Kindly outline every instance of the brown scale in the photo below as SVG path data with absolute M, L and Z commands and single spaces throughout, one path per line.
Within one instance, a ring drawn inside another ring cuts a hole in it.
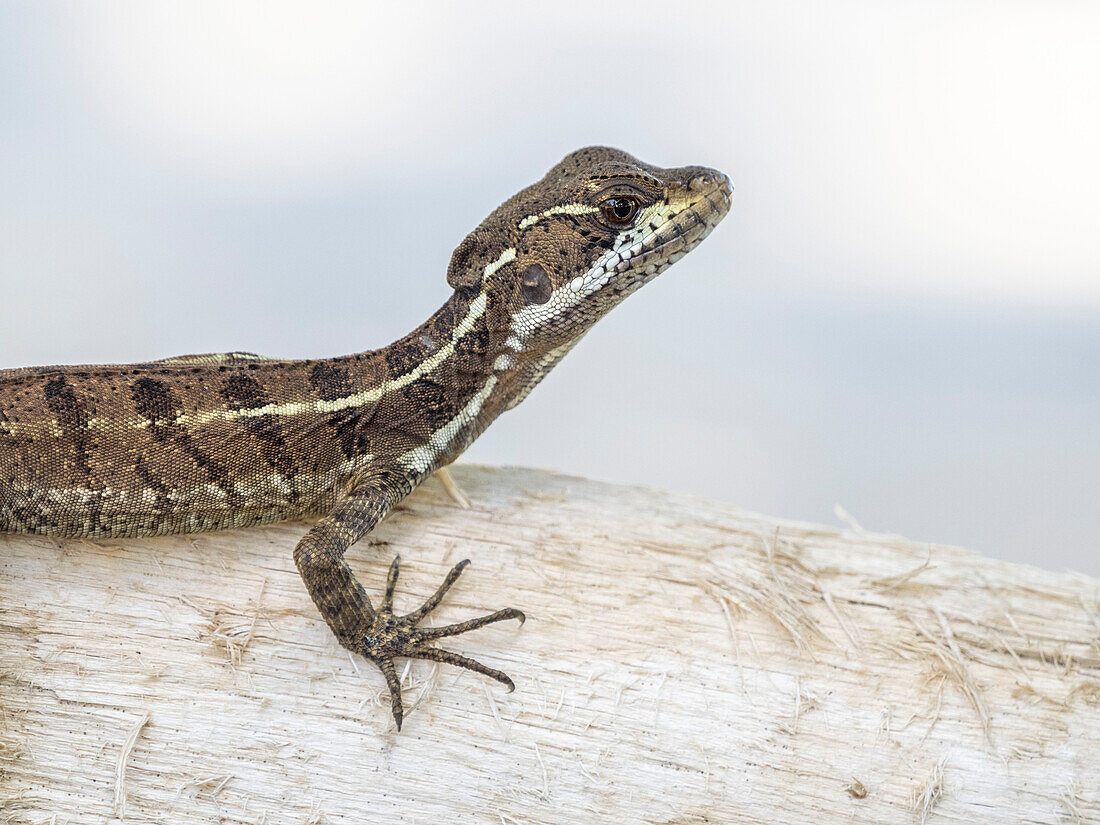
M 381 603 L 375 607 L 345 561 L 344 552 L 435 469 L 452 461 L 495 417 L 521 400 L 602 315 L 668 264 L 670 255 L 692 249 L 728 211 L 732 189 L 725 175 L 699 166 L 667 169 L 647 165 L 618 150 L 595 146 L 573 153 L 491 213 L 456 249 L 446 272 L 453 295 L 427 322 L 387 348 L 325 360 L 287 361 L 240 353 L 190 355 L 135 365 L 50 366 L 0 371 L 0 530 L 68 537 L 116 537 L 237 527 L 312 514 L 322 516 L 293 550 L 295 561 L 312 599 L 342 645 L 378 664 L 391 691 L 392 713 L 399 729 L 403 713 L 394 657 L 429 659 L 474 670 L 513 687 L 507 675 L 432 644 L 439 639 L 524 614 L 511 608 L 452 626 L 419 628 L 469 562 L 458 563 L 434 595 L 419 609 L 401 617 L 391 611 L 399 560 L 390 569 Z M 570 283 L 635 232 L 660 232 L 603 288 L 582 296 L 567 293 Z M 552 315 L 554 295 L 571 297 L 570 307 Z M 480 408 L 472 419 L 463 412 L 479 400 Z M 517 328 L 513 322 L 518 312 L 529 320 Z

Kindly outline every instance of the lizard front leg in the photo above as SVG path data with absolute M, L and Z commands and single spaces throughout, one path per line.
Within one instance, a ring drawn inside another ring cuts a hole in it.
M 382 601 L 377 611 L 344 558 L 345 553 L 352 544 L 371 531 L 411 487 L 406 480 L 376 476 L 362 479 L 333 510 L 316 524 L 300 541 L 294 551 L 295 562 L 313 600 L 326 622 L 344 647 L 374 662 L 381 670 L 391 694 L 391 709 L 399 731 L 403 720 L 401 692 L 394 662 L 395 657 L 426 659 L 458 666 L 484 674 L 514 690 L 514 684 L 507 675 L 461 655 L 431 646 L 432 640 L 457 635 L 496 622 L 514 618 L 524 622 L 522 611 L 510 608 L 464 622 L 436 628 L 420 628 L 417 624 L 436 607 L 470 561 L 460 561 L 449 573 L 439 588 L 421 607 L 404 616 L 395 615 L 392 609 L 393 595 L 399 570 L 399 556 L 390 565 Z

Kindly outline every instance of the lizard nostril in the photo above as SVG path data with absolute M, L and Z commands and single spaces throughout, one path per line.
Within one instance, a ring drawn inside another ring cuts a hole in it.
M 724 173 L 711 169 L 705 169 L 692 177 L 689 181 L 688 186 L 688 190 L 693 191 L 710 190 L 717 189 L 728 195 L 732 193 L 733 185 L 729 178 Z

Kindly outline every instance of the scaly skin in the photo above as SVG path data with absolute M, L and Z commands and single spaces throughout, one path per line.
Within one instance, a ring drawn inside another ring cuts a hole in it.
M 53 366 L 0 371 L 0 530 L 66 537 L 119 537 L 239 527 L 315 513 L 323 516 L 295 547 L 294 558 L 312 599 L 342 645 L 379 665 L 391 692 L 393 714 L 399 729 L 403 714 L 394 657 L 424 658 L 472 669 L 513 687 L 505 674 L 431 645 L 430 641 L 524 614 L 514 608 L 443 628 L 418 628 L 468 562 L 457 565 L 426 605 L 406 616 L 394 616 L 390 604 L 399 566 L 392 564 L 383 601 L 376 610 L 344 559 L 344 553 L 433 471 L 453 461 L 500 413 L 518 404 L 603 314 L 692 249 L 722 219 L 730 207 L 731 185 L 723 174 L 701 167 L 658 169 L 613 148 L 593 147 L 568 155 L 541 180 L 507 200 L 461 243 L 452 257 L 446 278 L 454 293 L 434 315 L 410 334 L 382 349 L 329 359 L 294 361 L 237 353 L 187 356 L 134 365 Z

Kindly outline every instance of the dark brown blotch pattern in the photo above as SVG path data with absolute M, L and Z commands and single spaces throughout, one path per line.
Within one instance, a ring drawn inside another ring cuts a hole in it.
M 267 464 L 285 479 L 291 479 L 295 476 L 296 462 L 282 431 L 280 416 L 269 414 L 243 416 L 239 418 L 241 428 L 260 442 L 260 452 Z M 270 404 L 271 400 L 261 383 L 253 376 L 240 373 L 226 377 L 222 392 L 230 408 L 237 411 L 259 409 Z
M 239 506 L 243 504 L 235 489 L 232 476 L 225 462 L 208 453 L 185 426 L 176 423 L 176 418 L 184 411 L 173 390 L 164 379 L 144 376 L 132 381 L 131 390 L 135 410 L 148 424 L 147 431 L 151 439 L 170 453 L 183 455 L 200 471 L 204 482 L 213 485 L 222 492 L 227 506 Z M 135 463 L 135 471 L 145 487 L 156 490 L 158 497 L 163 493 L 166 497 L 173 484 L 178 488 L 183 477 L 192 474 L 180 472 L 163 479 L 163 464 L 159 467 L 150 467 L 150 460 L 139 454 Z M 160 485 L 152 480 L 161 478 Z

